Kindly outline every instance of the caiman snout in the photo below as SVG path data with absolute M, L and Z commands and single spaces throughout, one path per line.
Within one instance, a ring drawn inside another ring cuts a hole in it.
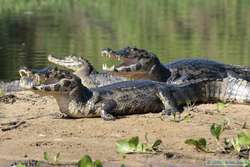
M 20 79 L 20 86 L 23 88 L 28 89 L 32 88 L 36 85 L 42 84 L 41 83 L 41 79 L 39 75 L 37 74 L 33 74 L 32 71 L 25 67 L 23 69 L 22 67 L 19 71 L 19 74 L 21 78 Z
M 113 50 L 110 48 L 105 48 L 101 50 L 101 54 L 102 56 L 106 56 L 110 54 Z

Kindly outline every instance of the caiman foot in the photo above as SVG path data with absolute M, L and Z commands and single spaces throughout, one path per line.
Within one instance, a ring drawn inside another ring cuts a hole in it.
M 161 114 L 165 116 L 171 116 L 173 113 L 173 111 L 167 110 L 162 110 L 162 113 Z
M 100 109 L 99 109 L 101 117 L 105 120 L 107 121 L 114 120 L 115 120 L 115 117 L 111 114 L 113 110 L 116 106 L 116 102 L 113 100 L 109 100 L 104 102 L 103 103 Z
M 101 110 L 100 115 L 101 113 L 101 118 L 102 116 L 103 120 L 107 121 L 111 121 L 115 120 L 115 117 L 112 115 L 103 110 Z

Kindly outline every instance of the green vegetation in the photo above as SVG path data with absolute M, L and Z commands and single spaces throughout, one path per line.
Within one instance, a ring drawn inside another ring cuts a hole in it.
M 210 132 L 212 136 L 216 139 L 216 142 L 218 146 L 219 151 L 223 153 L 230 153 L 235 152 L 240 158 L 240 154 L 242 151 L 246 151 L 247 153 L 247 155 L 243 156 L 242 160 L 243 166 L 245 166 L 249 167 L 250 163 L 250 161 L 248 160 L 250 157 L 249 152 L 250 154 L 250 133 L 249 133 L 245 131 L 239 133 L 234 139 L 224 138 L 224 145 L 222 146 L 219 141 L 221 135 L 226 128 L 225 127 L 227 126 L 227 122 L 224 121 L 223 124 L 219 124 L 213 123 L 210 128 Z M 187 139 L 185 142 L 186 144 L 195 146 L 195 149 L 198 151 L 202 151 L 207 153 L 211 152 L 211 153 L 216 151 L 210 151 L 207 147 L 207 141 L 205 138 L 201 138 L 197 140 L 195 139 Z
M 44 161 L 45 159 L 48 163 L 53 164 L 57 164 L 59 161 L 60 156 L 60 152 L 57 153 L 54 157 L 50 157 L 48 153 L 46 152 L 45 151 L 43 155 Z
M 194 145 L 196 149 L 196 150 L 200 151 L 209 152 L 208 148 L 207 147 L 207 142 L 205 138 L 201 138 L 197 140 L 195 139 L 187 139 L 185 142 L 185 144 L 192 145 Z
M 141 143 L 138 136 L 128 139 L 124 139 L 117 141 L 116 146 L 116 148 L 117 152 L 125 154 L 134 153 L 152 153 L 159 152 L 159 146 L 162 142 L 161 140 L 157 140 L 152 144 L 145 143 Z
M 219 124 L 213 123 L 211 127 L 210 126 L 210 131 L 213 136 L 215 137 L 217 141 L 219 140 L 220 136 L 224 130 L 224 125 L 223 124 Z
M 217 105 L 217 111 L 221 112 L 221 111 L 225 109 L 223 108 L 226 108 L 229 104 L 230 103 L 226 103 L 218 102 Z
M 221 152 L 224 153 L 236 153 L 240 156 L 241 151 L 246 150 L 248 151 L 248 155 L 249 157 L 250 145 L 250 133 L 244 131 L 238 134 L 235 138 L 231 139 L 225 138 L 224 141 L 224 146 L 220 145 L 219 142 L 221 134 L 223 133 L 227 124 L 226 125 L 225 121 L 221 124 L 213 123 L 210 127 L 210 131 L 211 135 L 215 138 Z M 117 141 L 116 146 L 116 151 L 123 154 L 142 153 L 152 154 L 153 153 L 162 152 L 159 147 L 161 145 L 162 141 L 158 139 L 152 144 L 149 144 L 147 136 L 146 132 L 145 137 L 146 143 L 141 143 L 138 136 L 132 137 L 128 139 L 124 139 Z M 217 151 L 211 151 L 207 146 L 207 140 L 204 138 L 197 139 L 189 139 L 185 140 L 185 144 L 194 146 L 197 151 L 202 151 L 206 153 L 214 153 Z M 79 167 L 102 167 L 103 163 L 99 160 L 93 160 L 89 155 L 85 155 L 75 164 Z M 54 157 L 50 157 L 48 153 L 44 151 L 44 159 L 47 163 L 55 165 L 60 164 L 59 162 L 60 152 L 55 155 Z M 250 161 L 247 159 L 250 157 L 244 158 L 239 159 L 244 167 L 250 167 Z M 16 167 L 26 167 L 25 163 L 20 162 Z M 40 162 L 37 162 L 36 167 L 40 167 Z M 120 167 L 126 167 L 123 162 Z M 122 157 L 125 159 L 125 156 Z
M 92 161 L 91 157 L 89 155 L 85 155 L 84 157 L 80 159 L 78 163 L 78 167 L 102 167 L 103 166 L 101 161 L 99 160 Z
M 25 167 L 27 166 L 22 163 L 18 163 L 17 166 L 18 167 Z
M 249 151 L 250 147 L 250 133 L 244 131 L 240 133 L 235 138 L 231 140 L 231 142 L 234 148 L 237 152 L 239 152 L 244 149 L 248 149 Z

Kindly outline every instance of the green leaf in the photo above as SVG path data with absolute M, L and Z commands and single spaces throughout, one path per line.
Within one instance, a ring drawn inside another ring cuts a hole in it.
M 217 105 L 217 109 L 218 111 L 222 111 L 226 106 L 226 104 L 224 103 L 218 102 Z
M 125 167 L 125 164 L 121 164 L 121 167 Z
M 210 129 L 211 134 L 212 134 L 218 141 L 220 136 L 224 130 L 224 127 L 222 125 L 213 123 Z
M 119 140 L 116 144 L 116 148 L 117 152 L 127 154 L 127 153 L 131 153 L 135 151 L 137 149 L 135 148 L 130 146 L 129 144 L 129 140 L 125 139 L 121 140 Z
M 43 156 L 44 160 L 49 161 L 49 156 L 47 152 L 44 152 Z
M 140 153 L 146 152 L 147 147 L 146 146 L 145 144 L 141 143 L 139 143 L 136 148 L 135 151 L 136 152 L 142 152 Z
M 238 138 L 234 138 L 236 139 L 232 139 L 231 142 L 231 143 L 236 151 L 239 152 L 240 152 L 241 148 L 240 144 L 239 146 Z
M 242 132 L 237 135 L 239 145 L 244 146 L 250 146 L 250 133 L 244 132 Z
M 81 158 L 78 162 L 78 167 L 93 167 L 93 165 L 91 157 L 89 155 L 85 155 L 85 156 Z
M 38 161 L 35 166 L 36 167 L 40 167 L 41 166 L 41 162 L 39 161 Z
M 198 141 L 199 145 L 200 145 L 204 148 L 208 147 L 207 146 L 207 143 L 205 138 L 200 138 Z
M 207 147 L 207 143 L 205 138 L 200 138 L 199 140 L 191 139 L 187 139 L 185 142 L 185 144 L 191 145 L 195 146 L 196 149 L 201 151 L 208 152 Z
M 132 137 L 131 139 L 127 139 L 119 140 L 116 144 L 116 148 L 117 152 L 122 153 L 132 153 L 139 149 L 140 150 L 141 148 L 141 150 L 143 149 L 141 145 L 138 146 L 139 142 L 139 138 L 137 137 Z
M 198 141 L 194 139 L 187 139 L 186 141 L 185 139 L 185 144 L 192 145 L 196 146 L 198 143 Z
M 130 139 L 125 139 L 117 141 L 116 146 L 116 148 L 117 152 L 126 154 L 131 153 L 139 153 L 152 152 L 154 149 L 154 151 L 158 149 L 157 147 L 161 144 L 161 140 L 156 140 L 152 145 L 145 143 L 143 143 L 139 142 L 139 137 L 135 136 L 137 137 L 133 137 Z
M 26 167 L 26 165 L 24 165 L 24 164 L 20 162 L 20 163 L 17 164 L 17 167 Z
M 94 163 L 94 167 L 103 167 L 102 162 L 100 160 L 96 160 Z
M 153 149 L 158 149 L 159 145 L 163 142 L 159 139 L 157 140 L 156 140 L 152 146 Z
M 135 148 L 137 148 L 139 141 L 139 137 L 137 136 L 135 137 L 131 137 L 133 138 L 129 139 L 129 143 L 130 147 Z

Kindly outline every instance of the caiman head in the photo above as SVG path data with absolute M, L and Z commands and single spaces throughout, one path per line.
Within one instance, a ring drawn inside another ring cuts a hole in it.
M 160 61 L 156 55 L 144 49 L 140 49 L 135 47 L 127 47 L 116 51 L 109 48 L 103 49 L 102 48 L 101 55 L 110 58 L 114 58 L 118 60 L 122 61 L 122 63 L 116 66 L 113 66 L 110 68 L 103 66 L 103 70 L 113 71 L 120 72 L 133 72 L 142 71 L 148 74 L 150 79 L 158 81 L 165 81 L 170 77 L 171 73 L 170 71 L 163 66 L 160 62 Z
M 68 116 L 77 118 L 78 117 L 82 117 L 86 113 L 81 113 L 82 106 L 85 104 L 92 95 L 92 92 L 87 88 L 82 85 L 80 78 L 73 74 L 64 70 L 53 69 L 49 70 L 45 73 L 41 73 L 29 74 L 31 73 L 29 69 L 20 69 L 19 72 L 21 75 L 20 81 L 22 82 L 21 86 L 34 92 L 41 95 L 52 96 L 56 99 L 59 106 L 61 112 L 66 114 Z M 86 114 L 89 116 L 91 114 Z
M 66 68 L 72 70 L 77 74 L 85 75 L 89 75 L 91 73 L 97 73 L 97 72 L 91 63 L 86 59 L 82 57 L 70 56 L 65 57 L 64 59 L 60 59 L 53 56 L 54 55 L 49 55 L 48 57 L 48 61 Z
M 31 89 L 32 87 L 41 83 L 41 81 L 45 79 L 49 73 L 49 72 L 53 70 L 51 67 L 47 67 L 42 69 L 33 69 L 25 67 L 23 67 L 19 69 L 20 81 L 20 86 L 25 89 Z
M 19 69 L 20 81 L 20 86 L 25 89 L 31 89 L 36 86 L 40 85 L 44 83 L 50 83 L 54 82 L 52 80 L 53 76 L 58 76 L 56 77 L 63 76 L 69 74 L 69 72 L 63 70 L 59 70 L 56 68 L 48 67 L 41 69 L 33 69 L 25 67 L 23 67 Z

